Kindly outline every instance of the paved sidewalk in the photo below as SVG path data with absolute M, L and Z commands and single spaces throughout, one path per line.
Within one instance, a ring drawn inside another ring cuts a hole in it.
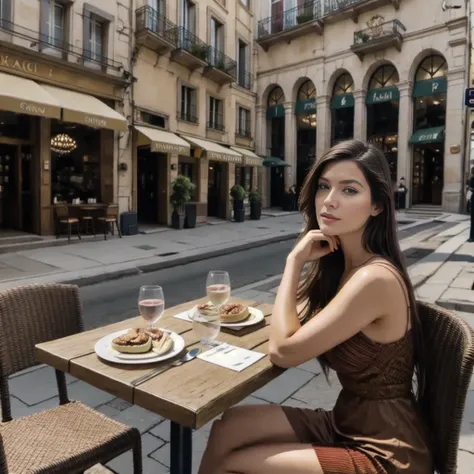
M 221 224 L 200 226 L 193 229 L 174 230 L 166 228 L 160 232 L 143 235 L 117 237 L 104 241 L 81 242 L 65 246 L 44 248 L 0 255 L 0 291 L 19 284 L 65 282 L 83 285 L 184 264 L 250 248 L 261 246 L 274 242 L 293 239 L 298 236 L 304 223 L 302 216 L 294 213 L 282 216 L 266 218 L 258 221 L 247 221 L 243 223 L 226 222 Z
M 144 474 L 169 474 L 169 422 L 154 414 L 116 398 L 81 381 L 68 376 L 69 392 L 72 399 L 80 400 L 106 414 L 139 429 L 142 433 Z M 297 368 L 289 369 L 282 375 L 244 400 L 243 404 L 259 404 L 278 403 L 298 407 L 331 409 L 341 387 L 333 375 L 331 385 L 327 384 L 317 361 L 311 361 Z M 411 276 L 419 280 L 418 290 L 420 294 L 428 290 L 439 275 L 445 274 L 443 269 L 451 271 L 452 282 L 466 278 L 464 272 L 470 268 L 466 256 L 470 258 L 474 255 L 472 244 L 465 243 L 467 239 L 467 232 L 455 223 L 451 229 L 423 242 L 424 233 L 402 240 L 402 249 L 433 245 L 439 248 L 409 268 Z M 57 401 L 54 372 L 52 368 L 41 366 L 11 378 L 10 384 L 13 406 L 13 416 L 20 416 L 55 406 Z M 473 381 L 469 392 L 460 444 L 458 474 L 474 474 L 474 385 Z M 274 302 L 281 276 L 276 276 L 233 291 L 234 295 L 266 302 Z M 208 439 L 211 422 L 193 434 L 193 464 L 195 473 Z M 130 474 L 132 470 L 132 456 L 129 452 L 110 462 L 108 466 L 119 474 Z M 458 313 L 474 327 L 474 313 L 463 313 Z M 105 474 L 104 468 L 96 467 L 92 473 Z

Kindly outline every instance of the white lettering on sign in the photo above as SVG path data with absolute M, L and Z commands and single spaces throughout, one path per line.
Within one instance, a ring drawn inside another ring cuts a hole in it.
M 439 86 L 439 83 L 435 82 L 433 82 L 432 85 L 432 93 L 436 92 Z
M 343 96 L 341 100 L 341 106 L 347 105 L 346 104 L 346 102 L 347 100 L 345 96 Z
M 186 152 L 186 147 L 178 145 L 169 144 L 165 143 L 156 142 L 154 143 L 156 151 L 161 151 L 180 154 Z
M 25 102 L 21 102 L 20 105 L 21 110 L 25 111 L 25 112 L 37 114 L 41 115 L 45 115 L 46 111 L 46 108 L 38 105 Z
M 107 127 L 107 122 L 105 119 L 91 116 L 85 116 L 85 123 L 94 127 L 98 127 L 105 128 Z
M 391 101 L 393 96 L 391 91 L 389 92 L 380 93 L 374 92 L 373 97 L 373 101 L 374 103 L 378 102 L 382 102 Z
M 314 102 L 308 102 L 304 104 L 304 110 L 315 110 L 316 108 L 316 103 Z
M 420 135 L 418 140 L 419 142 L 424 141 L 433 140 L 438 138 L 439 133 L 432 133 L 428 134 Z
M 31 74 L 37 74 L 37 64 L 30 61 L 16 59 L 4 54 L 0 54 L 0 67 L 4 67 L 9 69 L 16 70 Z

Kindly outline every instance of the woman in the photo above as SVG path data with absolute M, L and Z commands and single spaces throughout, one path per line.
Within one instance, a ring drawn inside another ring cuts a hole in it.
M 427 433 L 412 390 L 413 373 L 417 369 L 419 396 L 423 391 L 424 366 L 421 357 L 421 327 L 417 317 L 414 295 L 397 241 L 390 173 L 384 154 L 372 145 L 357 141 L 346 141 L 335 146 L 312 167 L 302 190 L 299 206 L 306 218 L 306 229 L 289 255 L 274 306 L 270 330 L 270 356 L 273 363 L 284 368 L 295 367 L 318 356 L 327 376 L 329 368 L 336 371 L 343 388 L 332 411 L 308 410 L 274 405 L 233 407 L 214 423 L 198 474 L 370 474 L 374 473 L 433 474 Z M 302 278 L 303 268 L 307 263 L 309 267 Z M 302 326 L 299 315 L 307 320 Z

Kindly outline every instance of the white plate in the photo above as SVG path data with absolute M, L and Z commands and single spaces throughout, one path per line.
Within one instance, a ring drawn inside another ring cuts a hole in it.
M 160 328 L 161 331 L 166 331 L 173 340 L 173 348 L 165 354 L 159 355 L 150 352 L 143 354 L 124 354 L 114 350 L 111 346 L 112 340 L 126 333 L 130 329 L 121 330 L 103 337 L 95 345 L 95 351 L 97 355 L 103 359 L 113 363 L 130 364 L 146 364 L 158 362 L 169 359 L 176 356 L 184 349 L 185 345 L 184 339 L 176 333 Z
M 264 319 L 264 315 L 262 311 L 258 309 L 253 307 L 248 307 L 250 315 L 246 320 L 238 322 L 232 323 L 227 323 L 221 322 L 221 326 L 231 328 L 251 326 L 260 323 Z

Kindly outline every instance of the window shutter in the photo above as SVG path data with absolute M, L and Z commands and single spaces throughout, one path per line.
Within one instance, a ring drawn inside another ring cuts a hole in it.
M 92 45 L 91 42 L 92 38 L 91 31 L 91 13 L 88 9 L 84 9 L 83 14 L 83 51 L 85 60 L 90 60 L 91 58 Z
M 4 28 L 10 30 L 14 29 L 13 28 L 12 24 L 12 0 L 3 0 L 2 4 L 2 10 L 0 13 L 0 25 Z
M 51 0 L 40 0 L 40 35 L 39 50 L 41 51 L 48 47 L 48 43 L 51 41 L 49 37 L 50 35 L 50 27 L 51 5 Z

